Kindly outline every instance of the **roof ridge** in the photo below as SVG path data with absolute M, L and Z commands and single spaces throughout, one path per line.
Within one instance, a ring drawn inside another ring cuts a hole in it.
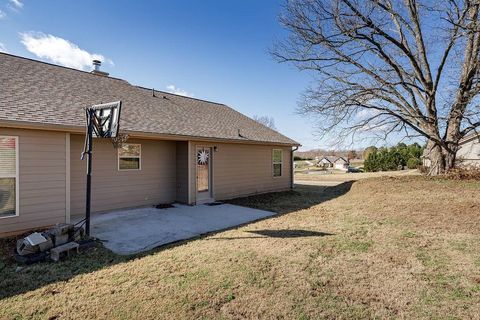
M 48 65 L 51 66 L 69 70 L 80 72 L 89 75 L 98 77 L 99 76 L 91 73 L 91 72 L 64 66 L 52 63 L 25 57 L 12 54 L 4 52 L 0 52 L 0 55 L 4 55 L 29 61 Z M 109 76 L 104 76 L 103 78 L 111 79 L 125 82 L 129 84 L 130 84 L 127 80 L 115 77 Z
M 154 90 L 156 92 L 167 94 L 175 96 L 182 98 L 185 98 L 200 101 L 215 104 L 225 106 L 227 106 L 223 103 L 217 102 L 209 100 L 203 99 L 187 96 L 182 95 L 169 92 L 168 91 L 160 90 L 154 88 L 150 88 L 139 85 L 132 85 L 134 86 L 141 89 L 150 91 Z
M 171 95 L 195 100 L 214 104 L 226 106 L 226 105 L 222 103 L 204 99 L 181 95 L 153 88 L 148 88 L 140 85 L 131 84 L 131 83 L 124 79 L 119 78 L 110 76 L 103 77 L 105 78 L 122 81 L 127 83 L 132 86 L 142 89 L 151 91 L 153 89 L 157 92 L 159 92 Z M 59 65 L 52 63 L 34 59 L 16 55 L 4 52 L 0 52 L 0 54 L 6 55 L 12 57 L 49 65 L 51 66 L 75 71 L 98 77 L 99 76 L 91 73 L 91 72 L 73 68 Z

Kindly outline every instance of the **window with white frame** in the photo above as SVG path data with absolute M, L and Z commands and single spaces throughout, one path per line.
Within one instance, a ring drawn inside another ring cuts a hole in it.
M 123 144 L 118 150 L 118 170 L 141 170 L 141 144 Z
M 273 177 L 278 177 L 282 176 L 282 166 L 283 154 L 283 150 L 281 149 L 273 149 L 273 153 L 272 157 L 273 163 Z
M 18 137 L 12 136 L 0 136 L 0 218 L 14 216 L 18 216 L 18 141 Z

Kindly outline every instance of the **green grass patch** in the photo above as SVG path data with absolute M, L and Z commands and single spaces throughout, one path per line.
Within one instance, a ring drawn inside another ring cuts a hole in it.
M 402 237 L 407 238 L 413 238 L 417 237 L 417 233 L 412 231 L 403 231 L 402 233 Z
M 416 258 L 421 261 L 424 266 L 428 268 L 435 269 L 439 269 L 447 266 L 448 262 L 448 257 L 447 257 L 440 252 L 435 251 L 432 249 L 418 249 L 416 254 Z
M 337 249 L 343 251 L 347 251 L 359 253 L 363 253 L 368 252 L 373 245 L 374 244 L 373 240 L 360 240 L 354 239 L 344 238 L 336 241 L 336 245 Z

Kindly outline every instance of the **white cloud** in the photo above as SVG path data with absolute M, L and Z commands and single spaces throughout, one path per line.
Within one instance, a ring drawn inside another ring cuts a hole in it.
M 0 9 L 0 20 L 6 17 L 6 13 Z
M 19 9 L 23 8 L 23 4 L 24 5 L 20 0 L 10 0 L 10 2 L 15 8 Z
M 9 52 L 7 51 L 5 46 L 4 44 L 0 42 L 0 52 L 7 53 Z
M 113 61 L 99 54 L 92 54 L 80 48 L 75 44 L 65 39 L 48 34 L 46 34 L 39 32 L 27 32 L 25 33 L 20 33 L 21 41 L 28 51 L 40 58 L 46 59 L 54 63 L 64 66 L 88 71 L 92 69 L 92 60 L 96 59 L 103 62 L 105 61 L 113 66 L 114 65 Z
M 171 85 L 166 86 L 167 90 L 172 93 L 175 94 L 189 97 L 193 97 L 195 95 L 193 94 L 188 92 L 175 86 L 176 85 L 171 84 Z

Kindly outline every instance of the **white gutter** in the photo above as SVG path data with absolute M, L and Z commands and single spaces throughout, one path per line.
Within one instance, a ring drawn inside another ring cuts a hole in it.
M 292 148 L 291 155 L 291 189 L 295 188 L 294 187 L 294 152 L 298 150 L 299 146 L 294 146 L 296 147 Z

